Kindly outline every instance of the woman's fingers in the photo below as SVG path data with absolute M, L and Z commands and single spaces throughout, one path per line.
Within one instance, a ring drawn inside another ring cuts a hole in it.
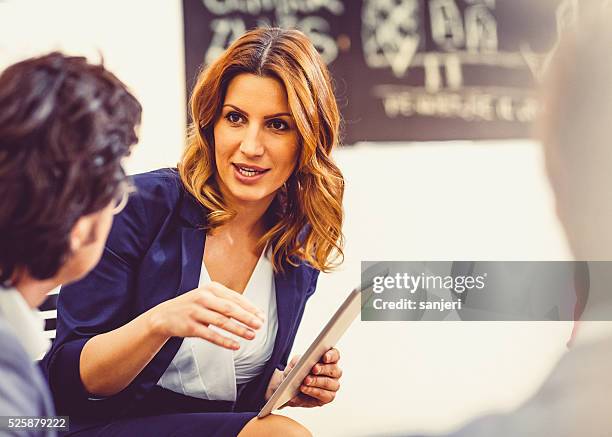
M 234 291 L 217 282 L 210 282 L 209 287 L 210 291 L 220 298 L 226 299 L 231 301 L 240 306 L 244 310 L 249 313 L 250 313 L 258 318 L 263 322 L 265 319 L 265 315 L 263 311 L 258 308 L 254 305 L 247 299 L 241 294 Z
M 283 378 L 285 378 L 295 366 L 297 364 L 301 357 L 301 355 L 296 355 L 291 359 L 283 371 Z
M 304 380 L 300 388 L 300 394 L 291 401 L 290 405 L 294 406 L 309 407 L 320 406 L 331 402 L 335 399 L 336 393 L 340 388 L 340 383 L 338 379 L 342 376 L 342 369 L 336 364 L 340 358 L 339 350 L 332 348 L 323 355 L 318 363 L 313 366 L 310 373 Z
M 301 357 L 301 355 L 296 355 L 294 356 L 293 356 L 289 363 L 288 362 L 287 368 L 292 369 L 297 364 Z
M 332 348 L 324 354 L 320 361 L 323 363 L 327 364 L 334 363 L 338 362 L 340 358 L 340 354 L 338 350 L 334 348 Z
M 262 320 L 251 312 L 244 309 L 244 308 L 234 301 L 220 297 L 216 294 L 208 291 L 201 291 L 198 302 L 205 308 L 213 311 L 227 317 L 232 318 L 244 324 L 253 329 L 258 329 L 263 325 Z
M 304 394 L 316 399 L 323 403 L 327 403 L 331 402 L 335 399 L 336 393 L 335 391 L 331 391 L 309 386 L 301 385 L 299 390 Z
M 308 375 L 304 380 L 304 385 L 316 388 L 320 388 L 329 391 L 338 391 L 340 387 L 340 383 L 339 383 L 338 379 L 328 377 L 320 376 L 316 376 Z
M 239 345 L 236 341 L 229 338 L 223 336 L 206 326 L 202 324 L 193 321 L 190 325 L 191 337 L 198 337 L 220 346 L 227 349 L 234 350 L 239 349 Z
M 207 325 L 212 325 L 239 336 L 249 340 L 255 338 L 255 331 L 219 313 L 206 308 L 198 307 L 196 311 L 193 315 L 197 321 Z
M 334 378 L 340 378 L 342 375 L 342 369 L 336 364 L 324 364 L 318 363 L 311 369 L 311 374 L 318 376 L 328 376 Z
M 151 330 L 163 336 L 200 337 L 211 342 L 230 349 L 239 349 L 239 344 L 232 338 L 227 338 L 207 327 L 211 325 L 240 337 L 250 340 L 255 337 L 255 330 L 260 328 L 263 324 L 261 312 L 245 298 L 239 294 L 217 283 L 211 283 L 158 305 L 149 317 Z

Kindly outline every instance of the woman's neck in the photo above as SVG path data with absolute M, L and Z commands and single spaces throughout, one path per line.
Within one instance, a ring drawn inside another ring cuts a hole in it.
M 225 228 L 228 231 L 235 234 L 240 234 L 260 237 L 264 234 L 266 229 L 265 222 L 265 216 L 266 210 L 261 211 L 257 210 L 252 210 L 244 209 L 236 212 L 236 215 L 226 224 L 221 228 Z
M 244 202 L 230 201 L 228 206 L 235 212 L 235 216 L 227 223 L 219 228 L 236 235 L 250 236 L 258 239 L 266 232 L 267 228 L 266 218 L 268 210 L 274 198 L 274 194 L 268 197 L 270 198 L 262 199 L 256 202 Z

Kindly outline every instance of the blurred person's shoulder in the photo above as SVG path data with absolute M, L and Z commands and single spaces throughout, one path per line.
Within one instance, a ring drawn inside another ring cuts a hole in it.
M 42 377 L 20 342 L 11 326 L 0 316 L 0 347 L 2 351 L 0 355 L 0 392 L 0 415 L 38 415 L 50 413 L 44 406 L 46 402 Z
M 5 365 L 9 365 L 16 362 L 28 362 L 29 358 L 18 339 L 15 332 L 11 327 L 7 321 L 6 322 L 0 312 L 0 346 L 3 352 L 0 356 L 0 369 L 5 370 Z M 4 292 L 1 289 L 0 292 Z

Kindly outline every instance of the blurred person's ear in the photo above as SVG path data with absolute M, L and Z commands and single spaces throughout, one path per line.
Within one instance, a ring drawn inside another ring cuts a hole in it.
M 70 245 L 71 253 L 77 253 L 84 245 L 89 244 L 92 237 L 95 233 L 96 219 L 96 214 L 92 214 L 85 216 L 83 216 L 76 222 L 71 231 L 70 238 Z
M 115 202 L 110 202 L 108 206 L 99 211 L 80 218 L 73 227 L 70 234 L 70 254 L 60 273 L 62 282 L 65 284 L 79 279 L 83 277 L 92 269 L 96 266 L 100 259 L 104 249 L 105 244 L 113 222 L 113 211 L 115 206 Z

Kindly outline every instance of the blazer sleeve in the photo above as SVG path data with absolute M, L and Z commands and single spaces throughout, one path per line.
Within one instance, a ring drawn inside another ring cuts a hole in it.
M 100 261 L 96 268 L 80 281 L 62 287 L 58 299 L 58 308 L 57 335 L 52 347 L 43 360 L 42 367 L 48 379 L 58 412 L 65 414 L 86 414 L 92 401 L 96 403 L 96 411 L 112 397 L 104 399 L 95 399 L 86 390 L 81 380 L 79 366 L 81 352 L 86 342 L 95 335 L 107 332 L 122 326 L 131 319 L 130 311 L 136 274 L 147 245 L 148 220 L 141 196 L 136 192 L 131 197 L 125 210 L 115 219 Z

